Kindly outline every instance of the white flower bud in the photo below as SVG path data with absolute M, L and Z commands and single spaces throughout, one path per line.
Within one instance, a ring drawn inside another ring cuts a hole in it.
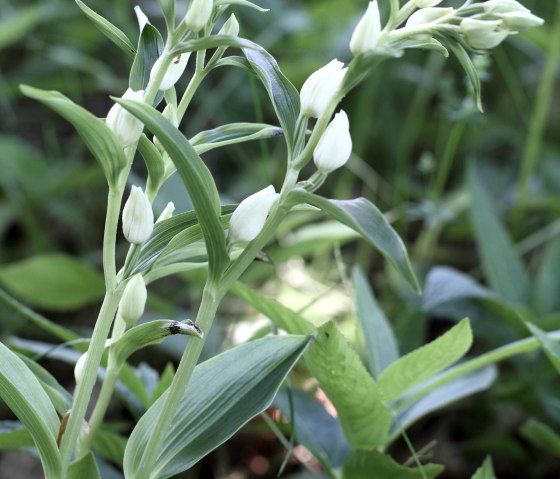
M 446 8 L 440 7 L 435 7 L 433 8 L 424 8 L 413 13 L 407 20 L 406 27 L 410 27 L 428 24 L 437 20 L 454 12 L 454 9 L 450 7 Z
M 232 13 L 228 19 L 224 24 L 220 30 L 218 34 L 221 35 L 238 36 L 240 27 L 237 19 L 233 13 Z
M 173 202 L 171 201 L 170 201 L 160 215 L 156 221 L 156 224 L 172 217 L 174 210 L 175 212 L 175 207 Z
M 121 106 L 116 103 L 108 113 L 106 120 L 107 126 L 114 132 L 121 142 L 124 148 L 137 142 L 143 130 L 143 124 L 130 113 Z M 134 91 L 129 88 L 121 98 L 127 100 L 143 101 L 144 90 Z
M 131 278 L 127 284 L 120 302 L 118 311 L 120 316 L 129 328 L 130 327 L 134 326 L 141 317 L 143 315 L 147 298 L 147 291 L 144 279 L 140 273 L 138 273 Z
M 480 4 L 486 12 L 493 13 L 507 13 L 524 12 L 528 13 L 531 11 L 516 0 L 489 0 Z
M 124 235 L 129 242 L 135 244 L 142 244 L 149 238 L 153 230 L 154 218 L 152 208 L 148 198 L 141 188 L 132 185 L 130 195 L 124 207 L 122 215 L 123 231 Z
M 145 26 L 145 25 L 150 23 L 148 18 L 143 12 L 140 7 L 141 6 L 136 6 L 135 5 L 134 10 L 136 14 L 140 32 L 142 32 Z
M 350 49 L 354 56 L 373 50 L 376 46 L 381 32 L 380 14 L 377 2 L 377 0 L 369 2 L 366 12 L 357 25 L 352 35 L 350 43 Z
M 352 151 L 352 141 L 349 130 L 349 121 L 346 113 L 342 110 L 334 116 L 334 118 L 325 130 L 316 147 L 313 154 L 314 162 L 318 169 L 322 173 L 327 174 L 344 165 L 348 160 Z
M 197 32 L 204 28 L 212 15 L 213 7 L 213 0 L 192 0 L 184 20 L 188 29 L 194 32 Z
M 248 197 L 240 203 L 231 216 L 229 228 L 229 240 L 231 243 L 252 241 L 261 231 L 264 225 L 269 212 L 279 196 L 275 191 L 274 187 L 271 185 Z
M 526 29 L 541 26 L 545 21 L 541 18 L 528 12 L 519 12 L 515 12 L 505 13 L 501 15 L 503 27 L 511 31 L 521 31 Z
M 302 114 L 308 117 L 319 118 L 322 114 L 333 97 L 339 89 L 344 79 L 347 69 L 343 67 L 343 63 L 335 59 L 309 76 L 302 87 L 300 94 Z
M 476 49 L 487 50 L 495 47 L 501 43 L 508 35 L 509 32 L 500 28 L 503 23 L 499 20 L 481 20 L 470 18 L 464 18 L 461 22 L 460 29 L 467 43 L 472 47 Z
M 444 0 L 413 0 L 414 5 L 418 8 L 426 8 L 433 7 L 441 3 Z
M 169 65 L 161 81 L 159 88 L 160 91 L 165 91 L 173 87 L 181 77 L 185 70 L 191 53 L 184 53 L 176 56 Z M 161 56 L 155 62 L 150 72 L 150 80 L 158 74 L 163 62 L 163 56 Z

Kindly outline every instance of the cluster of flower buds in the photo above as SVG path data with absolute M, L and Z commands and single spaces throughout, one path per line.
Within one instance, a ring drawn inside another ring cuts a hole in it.
M 122 218 L 122 225 L 124 236 L 130 243 L 139 245 L 145 242 L 150 236 L 153 230 L 154 224 L 154 217 L 151 204 L 147 196 L 141 188 L 133 185 L 130 194 L 130 195 L 123 209 Z

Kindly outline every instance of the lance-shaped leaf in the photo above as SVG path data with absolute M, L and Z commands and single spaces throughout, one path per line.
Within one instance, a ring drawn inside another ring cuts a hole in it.
M 464 319 L 444 334 L 433 341 L 400 358 L 384 370 L 379 379 L 379 385 L 382 389 L 384 397 L 389 401 L 394 401 L 418 384 L 447 368 L 462 357 L 469 350 L 473 340 L 472 333 L 468 319 Z
M 35 376 L 17 355 L 0 342 L 0 397 L 8 407 L 18 418 L 30 433 L 39 452 L 46 479 L 59 479 L 62 475 L 61 460 L 56 440 L 59 431 L 60 423 L 58 416 L 48 396 Z
M 152 25 L 148 23 L 143 28 L 139 41 L 138 48 L 130 73 L 129 82 L 130 88 L 135 91 L 144 90 L 148 84 L 152 67 L 163 51 L 164 46 L 162 37 L 158 30 Z M 160 101 L 156 100 L 156 104 Z
M 260 12 L 266 12 L 270 9 L 266 9 L 259 6 L 247 0 L 215 0 L 214 2 L 214 6 L 225 5 L 235 5 L 242 6 L 254 9 Z
M 238 346 L 197 366 L 179 404 L 151 475 L 153 479 L 170 477 L 190 468 L 204 456 L 228 439 L 249 420 L 269 406 L 283 380 L 307 347 L 309 339 L 301 336 L 272 336 Z M 139 464 L 150 435 L 168 394 L 163 394 L 139 421 L 132 433 L 125 452 L 124 469 L 126 478 L 133 479 L 137 477 Z
M 377 479 L 434 479 L 444 470 L 443 466 L 432 464 L 427 464 L 417 468 L 408 468 L 394 461 L 390 456 L 374 451 L 353 451 L 347 458 L 344 464 L 342 474 L 342 479 L 362 479 L 366 478 Z
M 307 203 L 319 208 L 340 222 L 348 226 L 357 232 L 383 255 L 403 276 L 418 292 L 420 288 L 409 260 L 405 245 L 400 237 L 377 207 L 364 198 L 357 198 L 353 200 L 338 200 L 328 199 L 298 189 L 293 192 L 291 197 L 295 203 Z
M 212 175 L 190 143 L 163 115 L 149 105 L 133 101 L 116 99 L 120 104 L 135 116 L 157 137 L 171 158 L 191 198 L 195 212 L 202 229 L 208 253 L 210 274 L 217 277 L 230 260 L 226 251 L 224 231 L 219 218 L 221 211 L 219 196 Z
M 146 193 L 149 198 L 154 198 L 164 181 L 165 169 L 164 161 L 159 151 L 151 141 L 142 133 L 138 145 L 138 149 L 144 160 L 148 173 L 148 177 L 146 185 Z
M 109 184 L 115 184 L 121 171 L 126 165 L 127 161 L 121 144 L 117 138 L 104 122 L 73 102 L 67 97 L 56 91 L 47 91 L 27 86 L 21 84 L 20 89 L 24 95 L 42 102 L 62 116 L 74 126 L 87 147 L 101 165 Z
M 133 59 L 135 54 L 136 50 L 132 43 L 126 35 L 126 34 L 106 19 L 91 9 L 80 0 L 75 0 L 77 4 L 85 14 L 103 34 L 119 47 L 123 51 Z
M 483 113 L 483 109 L 481 101 L 481 84 L 479 76 L 475 66 L 464 47 L 457 41 L 452 40 L 446 42 L 447 47 L 452 51 L 460 63 L 468 77 L 472 86 L 476 104 L 479 111 Z

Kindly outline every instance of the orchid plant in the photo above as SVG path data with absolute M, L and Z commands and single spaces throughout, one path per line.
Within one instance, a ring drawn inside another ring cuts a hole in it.
M 127 479 L 154 479 L 170 477 L 188 469 L 270 405 L 290 371 L 303 355 L 307 367 L 335 406 L 347 446 L 355 450 L 340 464 L 317 454 L 329 477 L 368 478 L 366 469 L 383 463 L 391 471 L 411 471 L 382 453 L 419 416 L 410 409 L 463 374 L 470 374 L 483 364 L 464 363 L 458 369 L 440 373 L 466 353 L 473 339 L 466 319 L 441 337 L 401 358 L 388 323 L 379 324 L 370 346 L 372 358 L 369 373 L 332 321 L 318 328 L 302 317 L 244 287 L 237 280 L 264 251 L 284 219 L 296 210 L 319 210 L 351 228 L 377 249 L 415 290 L 420 290 L 403 242 L 376 205 L 363 198 L 349 200 L 327 199 L 315 193 L 331 173 L 345 165 L 353 150 L 348 117 L 338 105 L 381 61 L 402 56 L 406 49 L 430 49 L 447 56 L 450 50 L 465 68 L 480 106 L 480 83 L 469 53 L 485 53 L 510 35 L 543 22 L 515 0 L 467 1 L 459 8 L 441 6 L 443 0 L 389 0 L 387 18 L 383 19 L 376 0 L 369 2 L 348 43 L 352 57 L 347 65 L 335 59 L 309 76 L 299 92 L 283 74 L 273 56 L 256 43 L 239 36 L 240 26 L 234 14 L 224 18 L 231 6 L 264 10 L 247 0 L 191 0 L 185 17 L 177 18 L 174 0 L 159 0 L 167 30 L 164 37 L 137 6 L 140 35 L 136 46 L 121 30 L 79 0 L 76 5 L 132 60 L 129 89 L 115 100 L 105 119 L 96 117 L 60 93 L 22 86 L 22 93 L 50 107 L 72 123 L 103 170 L 109 187 L 103 245 L 103 265 L 106 293 L 86 349 L 79 341 L 73 346 L 82 354 L 75 367 L 76 387 L 72 396 L 62 391 L 55 379 L 30 361 L 0 344 L 0 395 L 32 437 L 48 479 L 101 476 L 93 452 L 98 452 L 104 417 L 118 381 L 133 391 L 133 374 L 127 361 L 131 353 L 178 333 L 189 337 L 179 364 L 165 391 L 148 407 L 131 432 L 120 462 Z M 186 138 L 181 129 L 193 98 L 210 72 L 220 67 L 241 68 L 263 83 L 279 124 L 232 123 Z M 204 152 L 247 141 L 268 139 L 282 135 L 286 145 L 285 177 L 281 185 L 264 186 L 237 206 L 223 205 L 211 172 L 202 159 Z M 236 347 L 196 366 L 221 301 L 232 289 L 249 303 L 266 313 L 286 335 L 272 335 Z M 206 266 L 206 280 L 196 317 L 191 321 L 162 320 L 141 322 L 151 282 L 190 268 L 203 254 Z M 171 202 L 155 222 L 152 204 L 171 175 L 180 175 L 195 209 L 175 215 Z M 148 174 L 144 185 L 131 185 L 130 171 L 137 152 L 144 159 Z M 117 264 L 115 252 L 120 229 L 130 248 L 123 264 Z M 184 92 L 174 88 L 191 62 L 195 67 Z M 434 477 L 441 470 L 438 466 L 418 464 L 423 477 Z M 356 273 L 366 311 L 369 302 L 365 279 Z M 301 171 L 313 160 L 317 171 L 305 179 Z M 94 404 L 90 404 L 96 380 L 101 379 L 101 391 Z M 537 342 L 522 347 L 537 348 Z

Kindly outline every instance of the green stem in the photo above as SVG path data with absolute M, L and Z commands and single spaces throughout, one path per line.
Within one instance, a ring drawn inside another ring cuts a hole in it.
M 437 174 L 432 192 L 433 200 L 438 202 L 441 197 L 450 173 L 457 150 L 466 128 L 466 123 L 463 119 L 454 124 L 449 135 L 441 163 L 437 169 Z
M 88 359 L 86 363 L 82 380 L 77 386 L 74 397 L 71 413 L 61 446 L 61 455 L 64 472 L 68 468 L 73 450 L 77 441 L 96 380 L 99 366 L 113 319 L 115 315 L 122 292 L 117 287 L 115 256 L 115 248 L 120 208 L 124 187 L 120 185 L 116 188 L 110 187 L 109 191 L 103 243 L 103 262 L 106 287 L 106 293 L 94 329 L 88 351 Z
M 546 121 L 550 107 L 553 103 L 551 100 L 555 81 L 557 64 L 560 59 L 560 4 L 557 4 L 554 28 L 552 37 L 549 43 L 550 49 L 538 89 L 535 105 L 531 118 L 528 138 L 525 145 L 519 179 L 519 188 L 518 207 L 523 208 L 528 196 L 528 191 L 529 181 L 536 167 L 542 143 Z
M 197 69 L 194 74 L 190 81 L 180 102 L 177 108 L 177 117 L 180 123 L 196 91 L 204 79 L 206 74 L 204 70 L 199 70 Z
M 165 401 L 143 454 L 141 462 L 138 468 L 139 474 L 135 479 L 147 479 L 151 477 L 159 453 L 166 434 L 173 419 L 175 412 L 194 369 L 196 365 L 204 344 L 204 340 L 189 338 L 178 368 L 167 394 Z M 216 291 L 211 283 L 207 283 L 203 293 L 202 301 L 196 319 L 196 324 L 203 332 L 206 339 L 222 296 Z

